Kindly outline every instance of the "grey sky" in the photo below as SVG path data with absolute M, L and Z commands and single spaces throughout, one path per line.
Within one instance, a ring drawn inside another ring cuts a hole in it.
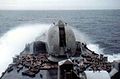
M 50 9 L 54 10 L 53 9 L 57 10 L 61 9 L 65 10 L 68 9 L 66 10 L 75 9 L 73 10 L 82 9 L 120 9 L 120 0 L 0 0 L 0 9 L 10 9 L 14 10 L 18 9 L 22 10 L 20 9 L 24 9 L 27 10 L 25 9 L 32 10 L 30 9 L 37 10 L 48 10 L 46 9 L 52 10 Z

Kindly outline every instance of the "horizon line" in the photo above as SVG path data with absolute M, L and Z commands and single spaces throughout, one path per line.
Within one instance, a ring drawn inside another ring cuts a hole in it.
M 72 10 L 120 10 L 120 8 L 114 9 L 116 8 L 111 9 L 107 8 L 106 9 L 0 9 L 1 10 L 5 10 L 3 11 L 7 10 L 5 11 L 9 10 L 14 11 L 22 11 L 26 10 L 27 11 L 32 11 L 30 10 L 35 11 L 39 11 L 37 10 L 44 11 L 50 11 L 48 10 L 59 11 L 57 10 L 62 11 L 63 10 L 63 11 L 67 10 L 65 11 L 69 10 L 67 11 Z

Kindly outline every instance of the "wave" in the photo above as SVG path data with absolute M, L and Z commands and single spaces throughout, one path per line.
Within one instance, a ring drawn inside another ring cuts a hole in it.
M 20 54 L 20 52 L 24 49 L 25 45 L 26 44 L 31 42 L 35 40 L 35 38 L 41 35 L 47 31 L 49 29 L 50 25 L 48 24 L 24 24 L 26 25 L 21 25 L 17 27 L 12 29 L 4 34 L 4 35 L 0 37 L 0 57 L 1 55 L 0 60 L 0 73 L 1 73 L 7 68 L 10 63 L 12 63 L 12 57 L 14 57 L 16 55 Z
M 90 37 L 85 34 L 86 33 L 81 32 L 75 28 L 73 26 L 72 28 L 75 34 L 76 38 L 76 40 L 80 41 L 87 44 L 87 47 L 91 50 L 98 54 L 103 54 L 103 55 L 108 57 L 108 61 L 111 62 L 113 62 L 115 60 L 120 60 L 120 54 L 115 54 L 109 55 L 111 54 L 105 54 L 104 49 L 105 48 L 100 48 L 99 44 L 94 44 L 90 38 Z

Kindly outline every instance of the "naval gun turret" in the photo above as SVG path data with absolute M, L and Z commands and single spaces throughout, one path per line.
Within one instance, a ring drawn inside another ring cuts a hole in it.
M 76 47 L 75 42 L 76 44 L 75 40 L 75 36 L 74 33 L 71 29 L 69 25 L 68 27 L 68 25 L 64 23 L 60 20 L 58 23 L 58 24 L 55 25 L 50 28 L 48 32 L 48 51 L 50 55 L 49 60 L 56 62 L 58 62 L 59 61 L 67 58 L 67 55 L 72 56 L 75 54 Z

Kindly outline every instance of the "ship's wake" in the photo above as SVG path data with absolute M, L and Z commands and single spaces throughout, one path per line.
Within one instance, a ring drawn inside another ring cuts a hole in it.
M 46 33 L 50 27 L 50 25 L 48 24 L 28 24 L 30 25 L 26 24 L 28 25 L 22 25 L 15 28 L 9 31 L 2 36 L 0 38 L 0 57 L 1 55 L 0 60 L 0 72 L 1 74 L 4 70 L 5 72 L 5 70 L 12 61 L 12 57 L 16 56 L 14 55 L 19 55 L 22 50 L 24 49 L 25 45 L 25 44 L 29 43 L 33 41 L 34 41 L 38 36 L 40 40 L 41 37 L 41 40 L 45 40 L 48 38 L 45 38 Z M 73 30 L 78 41 L 83 41 L 81 42 L 87 43 L 87 47 L 93 51 L 95 51 L 97 53 L 103 53 L 103 49 L 100 49 L 98 44 L 92 44 L 89 39 L 90 38 L 86 38 L 86 35 L 82 33 L 74 28 L 73 29 Z M 111 61 L 119 59 L 120 55 L 105 55 L 108 56 L 109 61 Z

